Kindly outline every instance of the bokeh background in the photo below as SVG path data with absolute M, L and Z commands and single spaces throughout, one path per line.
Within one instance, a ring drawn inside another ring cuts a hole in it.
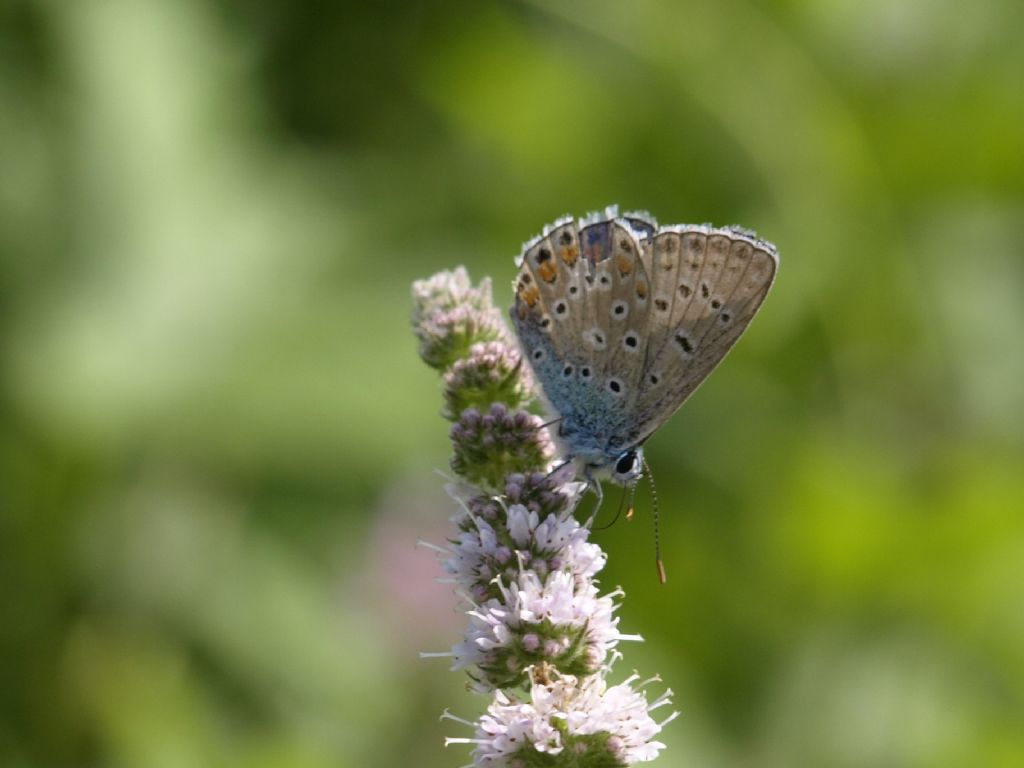
M 556 216 L 618 204 L 651 210 L 663 222 L 742 223 L 777 243 L 783 258 L 778 283 L 750 331 L 709 382 L 648 445 L 660 499 L 669 584 L 655 582 L 649 500 L 641 493 L 636 518 L 597 535 L 611 557 L 602 583 L 627 589 L 622 628 L 648 640 L 628 647 L 619 672 L 661 673 L 684 714 L 665 731 L 661 766 L 739 767 L 1024 766 L 1024 324 L 1024 5 L 1014 0 L 834 0 L 823 2 L 716 0 L 323 3 L 312 0 L 7 0 L 0 14 L 0 766 L 319 768 L 464 765 L 465 748 L 442 749 L 442 736 L 470 733 L 437 717 L 445 707 L 473 719 L 484 705 L 441 660 L 421 661 L 417 652 L 448 649 L 463 625 L 432 558 L 415 540 L 443 541 L 452 509 L 435 472 L 449 460 L 437 378 L 417 358 L 408 325 L 410 281 L 459 264 L 494 278 L 498 302 L 508 305 L 517 247 Z

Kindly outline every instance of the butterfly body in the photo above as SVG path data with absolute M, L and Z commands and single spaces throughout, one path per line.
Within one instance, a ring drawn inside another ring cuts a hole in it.
M 525 355 L 559 419 L 558 435 L 571 458 L 583 466 L 587 478 L 607 477 L 626 484 L 640 475 L 642 446 L 713 370 L 746 328 L 772 284 L 779 260 L 774 246 L 741 229 L 691 225 L 660 226 L 646 213 L 619 215 L 614 207 L 580 220 L 561 218 L 524 246 L 515 287 L 516 297 L 510 314 Z

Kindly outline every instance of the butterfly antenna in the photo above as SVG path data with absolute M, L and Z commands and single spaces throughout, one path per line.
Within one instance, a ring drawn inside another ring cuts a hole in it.
M 660 543 L 659 515 L 658 502 L 655 481 L 645 457 L 642 460 L 645 472 L 650 481 L 652 500 L 656 563 L 659 580 L 661 584 L 665 584 L 667 580 L 664 564 L 661 556 Z

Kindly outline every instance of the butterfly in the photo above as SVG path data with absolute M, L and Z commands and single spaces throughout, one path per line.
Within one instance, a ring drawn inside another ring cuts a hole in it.
M 621 485 L 634 484 L 643 471 L 643 444 L 666 422 L 721 361 L 750 323 L 773 283 L 779 260 L 775 247 L 746 229 L 682 224 L 662 227 L 646 212 L 619 214 L 615 206 L 577 220 L 567 216 L 544 228 L 542 234 L 525 244 L 519 259 L 511 317 L 524 354 L 558 418 L 557 435 L 590 484 L 600 493 L 599 479 L 608 478 Z

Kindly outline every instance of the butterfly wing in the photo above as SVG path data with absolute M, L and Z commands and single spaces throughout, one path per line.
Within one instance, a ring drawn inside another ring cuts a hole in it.
M 591 325 L 584 333 L 583 342 L 595 347 L 594 335 L 602 347 L 595 371 L 597 385 L 615 397 L 615 412 L 622 415 L 622 422 L 629 419 L 628 405 L 635 399 L 643 365 L 644 332 L 649 310 L 650 282 L 644 263 L 650 242 L 644 235 L 657 226 L 651 221 L 622 218 L 605 222 L 610 236 L 596 268 L 594 311 L 590 319 Z M 603 437 L 609 437 L 615 432 L 606 428 Z M 643 229 L 649 223 L 651 230 Z
M 613 209 L 583 220 L 577 229 L 569 219 L 559 221 L 525 246 L 518 276 L 512 318 L 526 357 L 543 385 L 545 394 L 559 415 L 570 419 L 574 427 L 586 434 L 590 446 L 602 445 L 628 423 L 629 412 L 621 406 L 635 396 L 642 369 L 643 331 L 650 285 L 642 261 L 644 231 L 625 219 L 617 219 Z M 646 222 L 653 232 L 654 222 Z
M 571 410 L 573 398 L 572 384 L 579 370 L 589 364 L 589 354 L 578 344 L 586 313 L 586 280 L 589 270 L 582 257 L 578 231 L 574 219 L 567 217 L 557 221 L 524 247 L 515 284 L 516 298 L 510 314 L 526 358 L 544 387 L 544 392 L 554 408 L 561 414 Z
M 573 450 L 612 457 L 643 442 L 675 412 L 725 356 L 755 315 L 774 280 L 778 259 L 774 246 L 740 229 L 683 225 L 659 229 L 652 218 L 640 212 L 619 217 L 612 208 L 578 222 L 565 217 L 544 230 L 541 236 L 526 244 L 520 261 L 512 319 L 526 356 L 554 409 L 572 428 Z
M 647 342 L 636 397 L 628 405 L 632 420 L 622 435 L 616 436 L 615 443 L 627 448 L 642 442 L 672 415 L 718 365 L 749 324 L 772 285 L 778 264 L 777 252 L 772 245 L 738 229 L 717 229 L 704 226 L 681 226 L 662 229 L 654 235 L 650 249 L 651 304 L 645 335 Z

